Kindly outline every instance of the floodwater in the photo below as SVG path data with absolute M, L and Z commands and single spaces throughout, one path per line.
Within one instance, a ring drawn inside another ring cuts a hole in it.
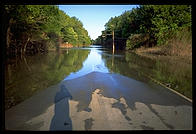
M 5 102 L 7 111 L 6 114 L 6 123 L 7 129 L 32 130 L 109 130 L 120 129 L 124 130 L 141 129 L 192 129 L 192 103 L 167 89 L 153 82 L 149 77 L 167 84 L 172 88 L 191 98 L 192 94 L 192 65 L 175 61 L 157 59 L 153 59 L 122 51 L 117 51 L 113 54 L 111 50 L 106 49 L 99 46 L 94 45 L 89 47 L 66 49 L 59 52 L 49 52 L 48 54 L 25 57 L 19 61 L 14 61 L 6 66 L 5 81 Z M 17 120 L 18 124 L 14 124 L 15 120 Z
M 155 79 L 159 81 L 181 93 L 190 98 L 192 98 L 192 64 L 189 64 L 178 61 L 168 60 L 158 60 L 152 59 L 145 57 L 140 56 L 133 53 L 121 51 L 116 51 L 113 55 L 111 51 L 95 45 L 87 48 L 76 48 L 65 50 L 61 50 L 59 53 L 55 52 L 50 52 L 47 54 L 39 54 L 35 56 L 28 56 L 23 58 L 19 60 L 15 60 L 8 64 L 6 64 L 5 77 L 5 108 L 7 109 L 23 101 L 31 96 L 36 92 L 42 90 L 63 80 L 67 80 L 76 78 L 87 74 L 91 72 L 96 71 L 104 73 L 113 73 L 118 74 L 132 78 L 147 83 L 152 81 L 146 76 L 150 76 Z

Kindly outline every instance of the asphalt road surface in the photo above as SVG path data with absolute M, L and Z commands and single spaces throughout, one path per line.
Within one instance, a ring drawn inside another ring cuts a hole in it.
M 155 84 L 150 85 L 118 74 L 96 72 L 92 72 L 86 75 L 70 80 L 65 80 L 58 84 L 50 87 L 40 92 L 23 102 L 9 109 L 5 113 L 5 126 L 7 130 L 75 130 L 192 130 L 192 103 L 178 95 L 165 88 Z

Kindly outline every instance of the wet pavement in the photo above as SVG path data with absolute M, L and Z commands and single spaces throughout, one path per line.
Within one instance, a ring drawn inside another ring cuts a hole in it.
M 82 68 L 77 72 L 71 74 L 59 83 L 39 92 L 30 98 L 6 111 L 5 114 L 5 127 L 9 130 L 85 130 L 192 130 L 192 103 L 180 96 L 163 87 L 154 83 L 149 84 L 132 78 L 115 73 L 110 72 L 105 65 L 97 51 L 92 49 Z

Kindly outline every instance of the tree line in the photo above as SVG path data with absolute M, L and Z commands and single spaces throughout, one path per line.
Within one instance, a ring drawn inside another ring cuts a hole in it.
M 4 5 L 2 10 L 3 10 L 4 27 L 6 35 L 6 49 L 7 55 L 12 56 L 28 53 L 47 52 L 48 49 L 54 49 L 58 50 L 61 43 L 66 43 L 74 45 L 72 46 L 88 45 L 92 42 L 88 34 L 87 30 L 85 30 L 81 21 L 75 17 L 70 17 L 56 6 L 52 5 Z
M 109 21 L 105 24 L 105 30 L 101 32 L 103 33 L 94 41 L 94 43 L 101 44 L 107 43 L 107 41 L 112 39 L 112 36 L 110 35 L 112 30 L 114 30 L 116 40 L 121 39 L 126 39 L 125 44 L 124 43 L 126 50 L 133 49 L 143 46 L 150 47 L 154 46 L 167 45 L 170 39 L 175 38 L 181 38 L 185 34 L 189 35 L 189 41 L 191 37 L 192 39 L 192 21 L 191 17 L 192 7 L 189 5 L 141 5 L 129 11 L 125 11 L 122 15 L 115 17 L 111 17 Z M 107 36 L 102 36 L 102 35 L 106 35 Z

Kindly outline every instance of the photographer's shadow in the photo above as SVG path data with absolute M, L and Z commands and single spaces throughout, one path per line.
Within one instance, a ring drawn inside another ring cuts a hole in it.
M 69 115 L 69 103 L 68 99 L 72 99 L 72 97 L 68 90 L 67 89 L 64 85 L 61 85 L 61 89 L 60 91 L 56 93 L 55 100 L 54 99 L 55 103 L 55 113 L 52 119 L 50 126 L 50 130 L 72 130 L 72 123 L 71 119 Z

